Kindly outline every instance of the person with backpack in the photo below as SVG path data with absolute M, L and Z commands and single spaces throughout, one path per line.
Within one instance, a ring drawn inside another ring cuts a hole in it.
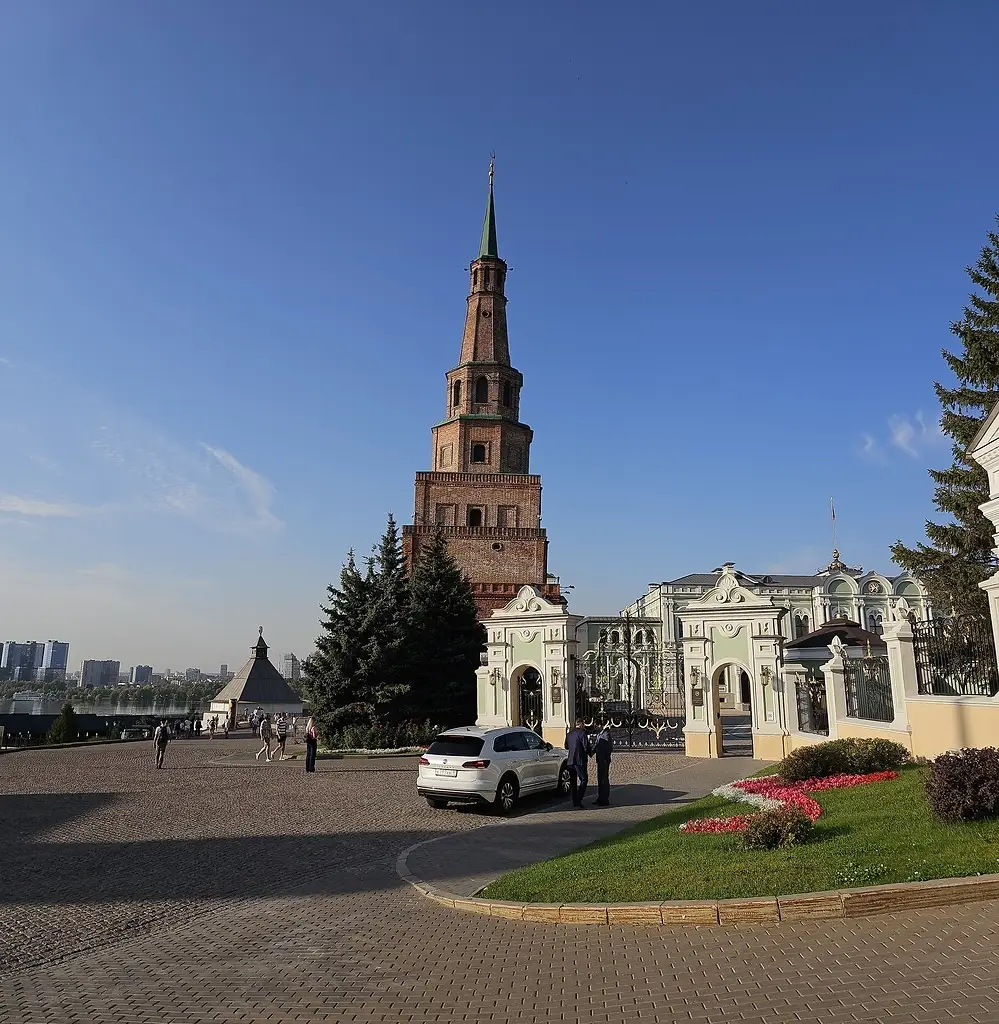
M 257 760 L 259 760 L 260 755 L 266 753 L 266 759 L 268 762 L 272 760 L 271 753 L 271 744 L 272 732 L 271 728 L 270 715 L 266 713 L 260 722 L 259 729 L 259 733 L 260 737 L 263 741 L 264 745 L 255 755 Z
M 283 760 L 285 756 L 285 750 L 289 729 L 289 725 L 286 713 L 281 713 L 276 724 L 277 740 L 278 745 L 277 750 L 278 756 L 277 760 Z
M 169 728 L 166 719 L 162 719 L 160 723 L 155 729 L 153 737 L 153 742 L 155 754 L 155 767 L 160 770 L 163 766 L 165 751 L 170 740 Z

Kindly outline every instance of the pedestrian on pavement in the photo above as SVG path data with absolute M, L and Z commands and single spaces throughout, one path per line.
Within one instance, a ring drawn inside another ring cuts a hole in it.
M 259 732 L 264 745 L 256 754 L 256 759 L 259 759 L 260 755 L 266 753 L 266 760 L 271 762 L 271 741 L 272 735 L 270 719 L 270 715 L 266 714 L 261 721 Z
M 582 718 L 577 716 L 574 728 L 568 733 L 566 741 L 566 748 L 568 752 L 568 765 L 570 774 L 572 803 L 574 807 L 581 809 L 588 781 L 588 759 L 592 752 Z
M 609 774 L 613 742 L 609 727 L 605 725 L 597 735 L 593 745 L 597 770 L 597 782 L 598 796 L 594 806 L 604 807 L 609 806 L 610 787 Z
M 195 734 L 196 738 L 200 739 L 201 734 L 203 725 L 202 719 L 199 718 L 195 720 Z
M 158 769 L 162 768 L 166 749 L 170 739 L 169 728 L 165 717 L 156 728 L 153 737 L 153 742 L 155 754 L 155 767 Z
M 310 716 L 305 729 L 306 757 L 305 768 L 306 772 L 315 772 L 315 765 L 318 743 L 318 736 L 316 724 L 314 718 Z
M 285 756 L 285 750 L 289 727 L 286 713 L 281 713 L 278 718 L 276 725 L 277 739 L 278 746 L 276 750 L 278 760 L 283 760 Z
M 293 716 L 291 723 L 293 740 L 296 744 L 298 741 L 298 716 Z

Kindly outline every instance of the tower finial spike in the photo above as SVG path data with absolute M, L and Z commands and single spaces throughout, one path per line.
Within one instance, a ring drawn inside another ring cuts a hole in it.
M 491 152 L 488 176 L 489 185 L 486 210 L 480 242 L 480 250 L 477 258 L 487 257 L 498 258 L 498 254 L 495 217 L 493 191 L 495 152 Z

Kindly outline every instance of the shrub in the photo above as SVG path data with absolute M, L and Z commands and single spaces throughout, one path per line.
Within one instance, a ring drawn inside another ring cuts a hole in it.
M 428 745 L 440 731 L 439 727 L 429 722 L 407 722 L 389 723 L 378 725 L 362 723 L 345 726 L 329 735 L 328 740 L 324 737 L 324 745 L 331 749 L 356 750 L 388 750 L 409 747 L 418 747 Z
M 897 770 L 911 761 L 911 755 L 905 746 L 900 743 L 882 738 L 851 739 L 843 741 L 853 745 L 849 758 L 851 766 L 850 774 L 867 774 L 876 772 Z
M 908 750 L 901 744 L 890 740 L 873 738 L 869 739 L 847 738 L 802 747 L 794 751 L 777 766 L 776 773 L 789 782 L 802 781 L 812 778 L 821 778 L 841 774 L 867 774 L 880 771 L 895 770 L 912 760 Z
M 48 735 L 48 742 L 53 743 L 75 742 L 79 736 L 79 723 L 77 714 L 71 704 L 67 702 L 63 706 L 59 715 L 50 728 Z
M 799 809 L 792 807 L 780 807 L 749 816 L 746 830 L 742 833 L 742 848 L 753 850 L 795 846 L 805 842 L 811 837 L 814 827 L 812 821 Z
M 949 823 L 986 818 L 999 813 L 999 750 L 993 747 L 983 748 L 971 748 L 941 755 L 931 762 L 926 785 L 927 796 L 933 812 L 938 819 Z

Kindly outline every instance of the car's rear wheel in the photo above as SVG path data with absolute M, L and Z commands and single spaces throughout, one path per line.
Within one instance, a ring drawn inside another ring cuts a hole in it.
M 570 795 L 571 791 L 571 778 L 570 771 L 567 764 L 563 763 L 559 770 L 558 781 L 556 790 L 559 795 L 564 796 Z
M 434 809 L 445 809 L 449 803 L 446 799 L 442 799 L 430 797 L 426 797 L 427 804 Z
M 499 784 L 493 806 L 496 813 L 502 815 L 511 813 L 516 804 L 519 793 L 519 788 L 516 777 L 511 774 L 503 777 Z

